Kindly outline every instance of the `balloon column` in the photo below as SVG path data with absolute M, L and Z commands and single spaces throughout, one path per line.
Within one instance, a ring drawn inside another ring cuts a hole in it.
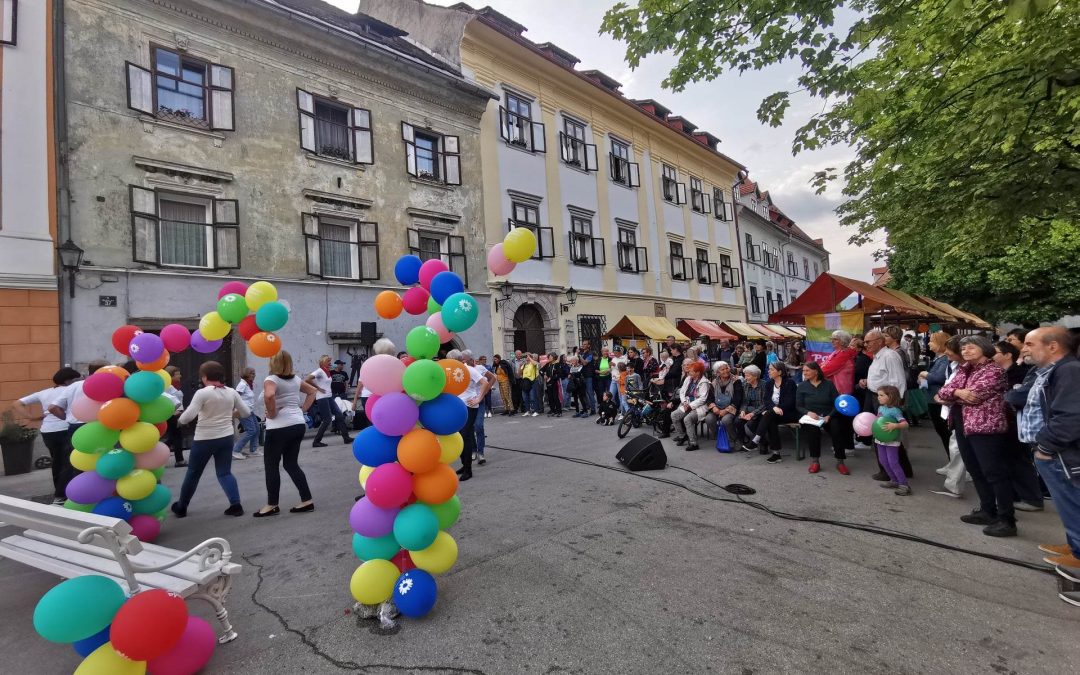
M 460 457 L 464 444 L 459 430 L 465 425 L 469 411 L 459 396 L 467 389 L 471 377 L 464 363 L 452 359 L 434 360 L 441 345 L 472 326 L 479 316 L 479 304 L 465 289 L 463 280 L 438 259 L 424 261 L 412 254 L 398 259 L 394 271 L 397 282 L 410 287 L 402 294 L 385 290 L 375 298 L 375 310 L 382 319 L 395 319 L 403 311 L 412 315 L 429 314 L 425 324 L 412 328 L 405 337 L 406 356 L 400 360 L 389 354 L 377 354 L 364 361 L 359 378 L 371 393 L 367 408 L 372 425 L 357 435 L 352 452 L 361 465 L 358 477 L 366 495 L 354 504 L 348 519 L 353 532 L 353 551 L 362 562 L 351 577 L 350 590 L 360 609 L 374 615 L 377 606 L 390 601 L 404 617 L 426 616 L 437 600 L 436 576 L 447 572 L 457 560 L 458 545 L 447 531 L 457 520 L 461 511 L 456 473 L 449 465 Z M 527 228 L 516 228 L 488 254 L 488 268 L 497 275 L 508 274 L 517 264 L 530 258 L 536 246 L 535 236 Z
M 71 464 L 82 472 L 68 484 L 66 508 L 124 519 L 131 525 L 134 536 L 151 543 L 158 536 L 171 500 L 170 490 L 159 482 L 171 451 L 160 439 L 177 405 L 165 392 L 171 385 L 172 377 L 164 370 L 172 356 L 190 347 L 202 354 L 216 352 L 235 323 L 255 356 L 269 357 L 281 350 L 281 341 L 272 331 L 280 330 L 288 321 L 288 307 L 278 300 L 276 287 L 262 280 L 248 286 L 235 280 L 224 284 L 218 295 L 217 309 L 203 316 L 197 330 L 190 332 L 180 324 L 166 325 L 157 336 L 132 325 L 121 326 L 112 334 L 112 345 L 119 353 L 134 360 L 139 371 L 131 373 L 119 366 L 105 366 L 83 381 L 83 396 L 73 403 L 72 414 L 84 423 L 72 436 Z
M 213 628 L 202 619 L 189 615 L 185 601 L 177 595 L 159 589 L 143 591 L 129 598 L 118 582 L 103 576 L 92 575 L 73 578 L 60 583 L 45 594 L 35 608 L 33 620 L 35 630 L 46 640 L 71 645 L 83 660 L 75 671 L 76 675 L 141 675 L 149 671 L 156 675 L 190 675 L 202 669 L 212 656 L 217 641 Z

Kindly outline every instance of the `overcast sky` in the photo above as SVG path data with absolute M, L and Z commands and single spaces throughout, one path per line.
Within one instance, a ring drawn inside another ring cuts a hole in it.
M 609 36 L 598 34 L 604 12 L 613 4 L 613 0 L 490 0 L 470 3 L 476 8 L 488 5 L 528 28 L 524 36 L 536 42 L 551 41 L 581 59 L 578 69 L 599 69 L 621 82 L 623 93 L 631 98 L 652 98 L 721 139 L 720 150 L 750 168 L 750 177 L 770 192 L 776 204 L 813 237 L 822 237 L 831 255 L 831 269 L 838 274 L 870 281 L 874 246 L 857 248 L 847 243 L 849 233 L 839 226 L 833 210 L 839 202 L 839 187 L 835 186 L 823 195 L 815 195 L 808 182 L 815 171 L 828 167 L 841 167 L 852 154 L 851 148 L 839 147 L 791 156 L 791 143 L 795 129 L 822 105 L 807 98 L 794 101 L 783 127 L 772 128 L 758 122 L 755 111 L 763 98 L 776 90 L 793 89 L 799 71 L 796 65 L 783 65 L 765 71 L 728 74 L 712 82 L 692 84 L 679 94 L 664 90 L 660 85 L 675 60 L 669 56 L 651 57 L 633 72 L 624 62 L 625 47 Z M 358 0 L 329 0 L 348 11 L 355 11 Z M 432 4 L 451 5 L 458 0 L 429 0 Z

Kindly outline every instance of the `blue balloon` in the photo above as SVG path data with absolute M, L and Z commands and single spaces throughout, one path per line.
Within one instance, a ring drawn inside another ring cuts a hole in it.
M 101 501 L 93 508 L 92 513 L 103 516 L 122 519 L 126 521 L 131 519 L 133 515 L 133 505 L 128 501 L 119 496 L 115 497 L 110 497 Z
M 417 255 L 405 255 L 398 259 L 395 265 L 394 272 L 396 280 L 403 285 L 412 285 L 419 282 L 419 272 L 423 262 Z
M 444 393 L 435 398 L 420 405 L 420 422 L 424 428 L 437 435 L 449 435 L 460 431 L 466 424 L 468 417 L 468 409 L 464 402 L 455 395 Z
M 859 414 L 860 410 L 860 406 L 857 399 L 853 396 L 849 394 L 844 394 L 837 397 L 834 404 L 836 410 L 844 416 L 853 417 Z
M 440 305 L 449 297 L 456 293 L 460 293 L 464 291 L 464 285 L 461 279 L 456 273 L 449 271 L 443 271 L 434 276 L 431 282 L 429 290 L 432 298 Z
M 400 437 L 396 436 L 388 436 L 378 431 L 375 427 L 371 426 L 361 431 L 353 441 L 353 455 L 362 465 L 374 467 L 397 461 L 397 447 Z
M 402 615 L 412 618 L 422 617 L 432 610 L 437 598 L 437 585 L 433 575 L 421 569 L 414 569 L 406 572 L 401 575 L 395 585 L 393 595 L 394 603 Z
M 87 638 L 72 643 L 74 650 L 82 657 L 86 657 L 96 649 L 110 640 L 110 632 L 111 624 L 98 633 Z

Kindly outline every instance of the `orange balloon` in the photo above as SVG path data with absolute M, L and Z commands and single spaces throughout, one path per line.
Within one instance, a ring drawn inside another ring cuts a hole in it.
M 137 362 L 137 366 L 140 370 L 147 371 L 156 371 L 164 369 L 168 364 L 171 356 L 167 350 L 163 350 L 161 357 L 155 361 L 151 362 Z
M 421 429 L 408 432 L 399 440 L 397 448 L 397 458 L 402 467 L 415 474 L 422 474 L 431 471 L 439 464 L 441 449 L 437 436 L 428 430 Z
M 99 368 L 96 372 L 104 372 L 113 374 L 122 379 L 120 380 L 125 380 L 130 374 L 127 370 L 120 366 L 113 365 L 109 365 Z
M 463 393 L 467 388 L 470 382 L 470 373 L 463 363 L 454 359 L 444 359 L 437 361 L 443 369 L 446 375 L 446 383 L 442 392 L 457 396 Z
M 248 340 L 248 346 L 252 353 L 259 357 L 268 358 L 278 353 L 281 349 L 281 340 L 277 335 L 271 332 L 258 332 Z
M 98 421 L 108 428 L 114 430 L 123 430 L 137 422 L 140 414 L 140 408 L 138 404 L 128 398 L 120 397 L 109 401 L 102 405 L 98 413 Z
M 381 318 L 388 319 L 393 319 L 399 316 L 403 309 L 403 300 L 396 292 L 388 290 L 377 294 L 374 304 L 376 312 Z
M 413 476 L 413 491 L 419 501 L 429 504 L 443 503 L 455 495 L 458 485 L 458 477 L 454 469 L 448 465 L 439 463 L 434 470 Z

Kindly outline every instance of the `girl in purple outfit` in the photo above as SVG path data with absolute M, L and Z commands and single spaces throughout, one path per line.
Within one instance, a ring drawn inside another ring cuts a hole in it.
M 884 488 L 895 488 L 895 494 L 902 496 L 907 496 L 911 494 L 911 489 L 904 471 L 901 466 L 899 460 L 900 440 L 885 442 L 875 439 L 875 445 L 879 461 L 889 476 L 890 480 L 879 485 Z M 890 431 L 909 428 L 901 407 L 901 396 L 897 387 L 890 385 L 884 385 L 878 389 L 877 393 L 879 405 L 878 413 L 879 417 L 889 416 L 897 422 L 883 424 L 883 430 Z

